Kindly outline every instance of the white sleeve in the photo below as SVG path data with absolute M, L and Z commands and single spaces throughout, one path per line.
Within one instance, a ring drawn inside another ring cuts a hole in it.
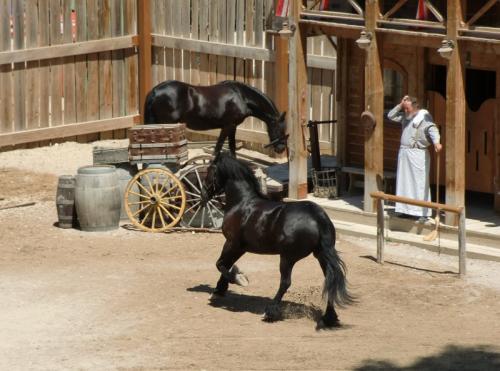
M 388 112 L 387 117 L 389 119 L 396 122 L 402 122 L 402 121 L 404 117 L 404 113 L 401 109 L 401 105 L 399 104 L 396 106 Z

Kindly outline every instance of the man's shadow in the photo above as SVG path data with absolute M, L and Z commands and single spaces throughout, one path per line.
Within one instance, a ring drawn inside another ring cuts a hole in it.
M 224 309 L 233 312 L 247 312 L 263 316 L 266 306 L 272 304 L 272 299 L 266 297 L 241 294 L 228 290 L 224 296 L 210 296 L 209 305 L 218 308 Z M 308 318 L 316 322 L 320 320 L 322 313 L 321 308 L 311 305 L 307 305 L 284 300 L 281 302 L 282 314 L 282 319 L 293 319 Z M 202 284 L 187 289 L 186 291 L 206 293 L 211 295 L 215 289 L 206 284 Z

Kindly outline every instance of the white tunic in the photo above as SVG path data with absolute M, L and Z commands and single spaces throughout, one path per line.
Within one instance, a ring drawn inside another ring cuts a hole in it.
M 402 128 L 401 143 L 398 156 L 396 187 L 396 195 L 419 200 L 431 201 L 429 182 L 430 156 L 427 148 L 431 143 L 435 144 L 440 142 L 440 138 L 439 132 L 433 123 L 432 117 L 428 111 L 423 109 L 418 111 L 415 115 L 407 117 L 398 105 L 387 114 L 388 118 L 402 124 Z M 416 216 L 431 216 L 431 209 L 400 203 L 396 203 L 396 212 Z

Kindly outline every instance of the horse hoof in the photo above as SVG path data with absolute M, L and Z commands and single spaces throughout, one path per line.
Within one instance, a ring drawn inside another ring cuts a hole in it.
M 278 306 L 269 306 L 267 307 L 263 316 L 263 321 L 268 322 L 274 322 L 278 321 L 282 319 L 282 315 L 280 310 Z
M 241 286 L 245 287 L 249 285 L 249 281 L 248 277 L 244 274 L 243 273 L 239 273 L 235 275 L 235 283 Z
M 317 330 L 328 329 L 333 329 L 341 327 L 341 325 L 338 319 L 334 319 L 334 320 L 329 319 L 321 318 L 316 327 Z

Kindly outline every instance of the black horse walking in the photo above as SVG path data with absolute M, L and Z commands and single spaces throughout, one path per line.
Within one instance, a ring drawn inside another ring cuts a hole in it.
M 206 180 L 209 194 L 213 194 L 225 191 L 226 205 L 222 228 L 226 241 L 216 265 L 221 274 L 214 293 L 222 296 L 227 291 L 229 283 L 244 284 L 245 278 L 234 263 L 246 252 L 261 254 L 279 254 L 281 279 L 279 289 L 271 305 L 266 308 L 264 318 L 268 321 L 274 321 L 281 318 L 279 306 L 283 296 L 291 284 L 291 274 L 295 263 L 312 253 L 318 261 L 325 276 L 323 294 L 327 299 L 326 311 L 318 324 L 319 327 L 339 327 L 339 321 L 333 304 L 342 305 L 352 304 L 353 300 L 347 289 L 346 268 L 335 249 L 336 234 L 333 224 L 322 208 L 311 202 L 277 202 L 268 200 L 260 191 L 259 184 L 251 169 L 243 163 L 223 152 L 209 169 Z
M 178 81 L 173 80 L 160 83 L 151 90 L 146 98 L 144 113 L 144 124 L 184 122 L 192 130 L 222 129 L 217 141 L 214 153 L 215 157 L 219 154 L 226 138 L 228 138 L 230 151 L 235 156 L 235 136 L 237 126 L 243 122 L 246 117 L 253 116 L 265 122 L 270 140 L 276 152 L 281 153 L 286 149 L 286 132 L 285 112 L 280 114 L 271 99 L 257 89 L 243 83 L 235 81 L 226 81 L 210 86 L 195 86 Z

